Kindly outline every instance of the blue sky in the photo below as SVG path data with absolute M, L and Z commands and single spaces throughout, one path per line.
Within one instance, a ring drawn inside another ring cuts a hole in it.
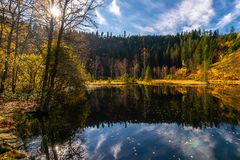
M 174 34 L 178 32 L 187 31 L 194 29 L 199 29 L 199 28 L 207 30 L 212 29 L 219 29 L 221 33 L 229 32 L 231 26 L 235 27 L 236 31 L 240 31 L 240 0 L 103 0 L 103 5 L 95 11 L 96 15 L 96 21 L 98 24 L 98 32 L 111 32 L 116 35 L 121 34 L 125 31 L 129 34 L 133 35 L 138 34 L 138 35 L 159 34 L 163 35 L 170 34 Z

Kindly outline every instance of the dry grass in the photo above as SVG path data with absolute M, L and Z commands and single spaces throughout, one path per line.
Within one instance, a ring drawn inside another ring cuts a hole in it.
M 167 80 L 153 79 L 155 80 L 145 81 L 140 81 L 134 82 L 128 83 L 130 82 L 111 81 L 106 81 L 100 80 L 102 81 L 87 82 L 86 85 L 91 86 L 113 86 L 130 85 L 140 84 L 143 85 L 171 85 L 188 86 L 195 86 L 193 85 L 200 86 L 209 84 L 214 85 L 240 85 L 240 80 L 209 80 L 207 84 L 207 82 L 192 80 Z
M 240 80 L 209 80 L 210 85 L 211 84 L 218 85 L 240 85 Z
M 114 81 L 100 80 L 98 81 L 91 81 L 93 82 L 90 81 L 86 82 L 86 85 L 91 85 L 106 86 L 110 86 L 121 85 L 125 85 L 138 84 L 135 82 L 128 82 Z
M 157 85 L 161 84 L 165 85 L 163 84 L 170 85 L 182 85 L 186 86 L 199 85 L 207 85 L 207 83 L 206 82 L 191 80 L 153 80 L 149 81 L 138 81 L 138 84 L 151 85 Z
M 212 65 L 208 73 L 210 79 L 213 80 L 240 80 L 240 50 L 237 51 L 225 56 L 221 61 L 216 63 Z M 235 84 L 240 84 L 239 82 L 232 82 Z M 228 82 L 232 83 L 231 81 Z

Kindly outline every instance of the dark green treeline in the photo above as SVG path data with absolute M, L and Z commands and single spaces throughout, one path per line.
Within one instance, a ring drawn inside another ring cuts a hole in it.
M 168 35 L 162 36 L 158 35 L 140 36 L 126 36 L 126 32 L 120 36 L 114 36 L 110 33 L 105 34 L 103 33 L 80 33 L 76 32 L 72 33 L 66 33 L 78 37 L 83 37 L 86 41 L 85 45 L 87 44 L 88 51 L 82 53 L 83 60 L 86 64 L 87 69 L 95 79 L 105 79 L 110 78 L 115 79 L 127 74 L 132 77 L 143 78 L 148 65 L 150 67 L 152 76 L 154 78 L 162 78 L 168 74 L 173 74 L 180 68 L 184 68 L 188 74 L 190 73 L 198 67 L 202 67 L 205 61 L 209 65 L 221 60 L 224 55 L 234 52 L 240 47 L 239 35 L 235 32 L 233 27 L 229 34 L 220 35 L 218 30 L 214 31 L 210 31 L 194 30 L 190 32 L 179 33 L 175 35 Z

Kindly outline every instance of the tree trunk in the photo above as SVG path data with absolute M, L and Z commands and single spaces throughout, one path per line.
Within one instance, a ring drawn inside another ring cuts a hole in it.
M 57 73 L 57 69 L 59 61 L 59 54 L 61 46 L 62 37 L 64 28 L 64 24 L 65 8 L 64 11 L 63 16 L 61 22 L 61 26 L 59 30 L 57 41 L 57 43 L 54 56 L 54 63 L 50 79 L 50 93 L 49 97 L 51 97 L 51 92 L 53 91 L 54 87 L 54 83 Z
M 50 78 L 49 81 L 50 86 L 49 86 L 46 98 L 45 99 L 44 107 L 45 109 L 47 108 L 50 101 L 52 97 L 52 93 L 54 89 L 54 84 L 57 73 L 57 69 L 59 61 L 59 54 L 61 45 L 62 37 L 64 29 L 64 23 L 66 10 L 67 4 L 70 1 L 66 0 L 64 6 L 63 13 L 61 21 L 61 25 L 59 31 L 57 40 L 57 44 L 55 50 L 54 59 L 55 57 L 54 62 L 51 74 L 49 78 Z
M 12 93 L 15 94 L 16 85 L 17 77 L 16 61 L 16 59 L 18 55 L 19 39 L 19 31 L 20 11 L 18 11 L 17 19 L 16 32 L 16 39 L 15 44 L 16 42 L 15 46 L 16 45 L 15 47 L 14 60 L 12 75 Z
M 11 47 L 13 32 L 15 24 L 15 22 L 13 18 L 11 25 L 11 28 L 8 36 L 7 45 L 6 54 L 6 58 L 5 62 L 3 76 L 2 74 L 0 88 L 0 93 L 3 93 L 5 89 L 5 84 L 4 84 L 7 78 L 9 65 L 10 54 L 11 52 Z
M 2 15 L 1 20 L 1 24 L 0 37 L 0 47 L 2 47 L 3 37 L 3 33 L 5 22 L 5 8 L 3 8 L 2 11 L 2 13 L 1 17 Z
M 47 106 L 48 102 L 46 102 L 47 87 L 48 85 L 47 86 L 49 79 L 49 72 L 51 56 L 52 44 L 53 34 L 54 26 L 53 21 L 53 17 L 52 17 L 50 22 L 50 26 L 48 35 L 48 39 L 47 54 L 45 64 L 45 69 L 43 79 L 42 90 L 41 101 L 40 99 L 41 106 L 41 110 L 44 111 L 45 111 Z
M 207 60 L 204 60 L 204 65 L 203 63 L 204 67 L 204 82 L 208 82 L 208 74 L 207 76 L 208 69 L 208 65 Z

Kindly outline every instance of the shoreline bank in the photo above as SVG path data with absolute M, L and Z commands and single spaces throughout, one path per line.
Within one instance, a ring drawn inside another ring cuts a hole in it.
M 240 85 L 240 80 L 210 80 L 207 82 L 192 80 L 160 80 L 154 79 L 156 80 L 144 81 L 129 82 L 115 81 L 111 81 L 105 80 L 107 81 L 102 80 L 98 81 L 94 81 L 90 82 L 90 81 L 85 84 L 88 86 L 92 85 L 95 86 L 111 86 L 128 85 L 173 85 L 190 86 L 199 86 L 216 85 Z

